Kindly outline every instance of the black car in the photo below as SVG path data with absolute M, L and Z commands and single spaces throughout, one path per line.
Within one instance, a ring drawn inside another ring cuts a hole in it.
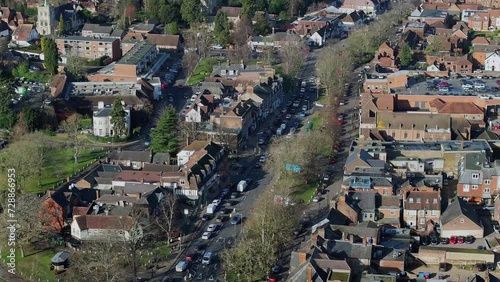
M 474 243 L 475 240 L 474 236 L 470 235 L 468 236 L 466 236 L 465 241 L 465 243 L 470 244 Z
M 203 244 L 195 244 L 193 250 L 196 252 L 203 252 L 205 250 L 206 246 Z
M 439 264 L 439 271 L 446 272 L 448 269 L 448 264 L 444 262 L 440 263 Z
M 431 239 L 430 237 L 431 244 L 434 245 L 438 245 L 439 243 L 439 239 L 436 237 L 432 237 Z
M 491 271 L 494 271 L 495 269 L 495 264 L 490 262 L 488 263 L 486 263 L 486 268 Z
M 294 236 L 299 236 L 304 230 L 305 229 L 301 226 L 297 227 L 293 232 Z
M 201 221 L 206 221 L 210 220 L 211 216 L 210 214 L 204 214 L 201 219 L 203 220 Z
M 483 263 L 477 263 L 475 266 L 477 270 L 481 272 L 486 270 L 486 265 Z
M 421 245 L 422 245 L 426 246 L 430 244 L 430 238 L 427 236 L 422 236 L 420 241 Z
M 440 238 L 441 245 L 442 244 L 446 244 L 444 245 L 449 244 L 449 238 L 442 237 L 443 238 Z

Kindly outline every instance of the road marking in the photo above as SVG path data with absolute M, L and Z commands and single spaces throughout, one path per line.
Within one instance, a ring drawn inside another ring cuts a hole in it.
M 209 278 L 209 281 L 213 281 L 214 279 L 213 275 L 212 274 Z

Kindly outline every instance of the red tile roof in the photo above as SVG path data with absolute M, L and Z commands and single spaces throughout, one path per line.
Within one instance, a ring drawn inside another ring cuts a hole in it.
M 449 102 L 444 105 L 440 110 L 439 108 L 439 113 L 460 114 L 484 114 L 484 111 L 472 102 Z

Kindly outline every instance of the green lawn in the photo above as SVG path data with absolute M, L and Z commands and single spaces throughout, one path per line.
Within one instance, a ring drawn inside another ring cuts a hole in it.
M 312 129 L 318 129 L 320 126 L 320 117 L 318 116 L 314 116 L 316 117 L 313 117 L 311 121 L 312 125 Z
M 67 177 L 70 177 L 81 170 L 95 162 L 106 155 L 108 151 L 91 148 L 85 148 L 81 150 L 80 155 L 78 159 L 78 163 L 74 163 L 73 154 L 73 148 L 56 148 L 52 154 L 50 159 L 43 169 L 41 185 L 38 185 L 38 179 L 30 179 L 26 184 L 26 191 L 37 193 L 43 192 L 66 180 Z M 3 177 L 5 177 L 6 173 L 2 173 L 0 177 L 0 183 L 5 183 Z
M 474 31 L 473 33 L 476 37 L 478 36 L 482 36 L 490 38 L 496 38 L 500 37 L 500 31 Z
M 55 281 L 55 273 L 50 270 L 51 258 L 58 252 L 51 249 L 38 252 L 32 254 L 31 255 L 29 251 L 24 258 L 21 257 L 19 248 L 17 249 L 16 256 L 16 273 L 23 277 L 28 278 L 32 277 L 31 281 Z M 3 251 L 1 260 L 5 262 L 5 256 L 7 255 Z
M 197 67 L 193 72 L 185 86 L 192 86 L 197 84 L 201 82 L 208 76 L 212 73 L 213 67 L 214 65 L 218 63 L 218 62 L 215 58 L 209 57 L 207 57 L 200 61 L 200 62 Z
M 318 183 L 317 181 L 310 183 L 302 185 L 302 187 L 295 195 L 296 199 L 299 200 L 303 200 L 305 204 L 306 203 L 309 203 L 315 195 Z

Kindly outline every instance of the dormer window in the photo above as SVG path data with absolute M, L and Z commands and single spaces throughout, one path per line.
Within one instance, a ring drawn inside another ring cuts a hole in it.
M 479 174 L 475 173 L 473 173 L 471 177 L 473 178 L 471 179 L 479 179 Z
M 413 203 L 413 201 L 414 203 L 413 198 L 409 198 L 409 203 Z

